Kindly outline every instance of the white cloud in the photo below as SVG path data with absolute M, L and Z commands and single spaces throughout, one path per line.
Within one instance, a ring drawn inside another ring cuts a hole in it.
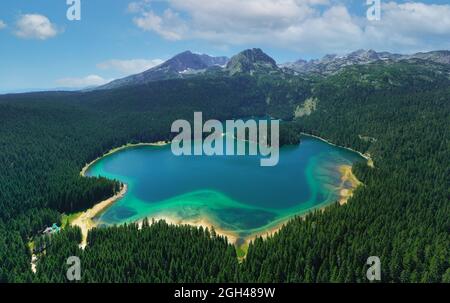
M 0 20 L 0 30 L 6 27 L 6 25 L 4 21 L 2 20 Z
M 192 18 L 194 26 L 202 27 L 208 24 L 210 30 L 214 29 L 218 32 L 235 28 L 243 29 L 244 26 L 252 30 L 256 28 L 278 29 L 287 27 L 293 24 L 297 23 L 314 14 L 315 11 L 311 5 L 311 1 L 285 0 L 248 0 L 244 1 L 238 0 L 205 1 L 195 0 L 170 0 L 171 6 L 180 11 L 187 12 Z
M 450 35 L 450 5 L 440 5 L 426 4 L 418 2 L 399 4 L 395 2 L 390 2 L 382 5 L 382 18 L 380 22 L 372 23 L 368 23 L 365 29 L 365 37 L 368 39 L 367 44 L 379 45 L 383 44 L 393 49 L 406 50 L 414 49 L 421 50 L 442 48 L 446 48 L 450 47 L 450 42 L 448 38 Z
M 139 59 L 121 60 L 113 59 L 97 64 L 98 68 L 106 70 L 115 70 L 127 75 L 140 73 L 153 67 L 159 65 L 165 61 L 158 59 L 149 60 L 145 59 Z
M 364 14 L 357 16 L 351 13 L 348 6 L 350 1 L 338 0 L 229 0 L 167 0 L 168 8 L 160 15 L 151 9 L 151 1 L 136 2 L 129 11 L 135 13 L 134 22 L 139 28 L 156 33 L 168 40 L 199 39 L 218 44 L 239 45 L 266 45 L 282 47 L 309 53 L 344 52 L 360 48 L 373 48 L 381 50 L 408 50 L 430 48 L 446 48 L 450 46 L 450 5 L 427 4 L 419 2 L 398 3 L 394 2 L 383 3 L 380 21 L 369 22 Z
M 129 4 L 127 10 L 130 13 L 136 13 L 140 11 L 141 10 L 141 6 L 139 2 L 132 2 L 130 3 Z
M 17 37 L 28 39 L 34 39 L 45 40 L 53 37 L 58 34 L 58 30 L 56 26 L 50 22 L 50 21 L 46 16 L 37 14 L 25 14 L 20 16 L 16 24 L 16 29 L 15 33 Z
M 168 40 L 175 41 L 182 39 L 187 29 L 185 22 L 181 19 L 177 13 L 170 9 L 166 9 L 161 16 L 156 15 L 153 11 L 143 12 L 140 17 L 135 17 L 133 20 L 136 25 L 140 28 L 146 31 L 151 31 L 155 32 L 163 37 Z
M 384 16 L 392 27 L 395 23 L 396 28 L 406 33 L 421 34 L 446 34 L 450 33 L 450 5 L 437 5 L 409 2 L 411 3 L 398 4 L 394 2 L 391 2 L 384 5 L 383 9 L 385 11 Z
M 108 80 L 105 79 L 100 76 L 96 75 L 90 75 L 83 78 L 65 78 L 56 80 L 57 85 L 68 88 L 82 88 L 103 85 L 111 81 L 112 81 L 112 79 Z
M 128 4 L 127 11 L 130 13 L 137 13 L 147 8 L 147 7 L 151 7 L 148 5 L 150 4 L 150 0 L 140 0 L 142 1 L 137 1 L 131 2 Z

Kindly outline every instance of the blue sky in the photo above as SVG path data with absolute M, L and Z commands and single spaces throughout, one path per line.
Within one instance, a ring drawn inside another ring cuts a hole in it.
M 362 48 L 369 48 L 406 53 L 450 48 L 450 4 L 445 0 L 421 1 L 381 1 L 381 20 L 369 21 L 366 17 L 367 6 L 364 0 L 170 0 L 163 1 L 151 0 L 81 0 L 81 21 L 69 21 L 66 16 L 67 7 L 66 0 L 1 0 L 0 8 L 0 91 L 19 91 L 25 89 L 42 89 L 60 87 L 80 87 L 98 84 L 144 70 L 185 50 L 210 54 L 230 56 L 246 48 L 261 47 L 279 63 L 305 58 L 316 58 L 328 53 L 343 53 Z

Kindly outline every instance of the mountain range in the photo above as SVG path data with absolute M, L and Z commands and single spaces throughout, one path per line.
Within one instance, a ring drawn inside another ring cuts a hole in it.
M 291 70 L 297 73 L 315 73 L 323 75 L 328 75 L 333 74 L 348 66 L 357 65 L 363 65 L 378 62 L 383 62 L 387 63 L 397 62 L 403 60 L 421 60 L 444 64 L 450 64 L 450 51 L 436 51 L 424 53 L 418 53 L 410 55 L 405 55 L 386 52 L 377 52 L 373 50 L 358 50 L 347 55 L 339 56 L 334 54 L 325 56 L 321 59 L 307 61 L 301 59 L 295 62 L 281 65 L 281 67 L 287 71 Z
M 384 52 L 377 52 L 373 50 L 360 50 L 344 55 L 327 55 L 320 59 L 309 60 L 309 61 L 301 59 L 295 62 L 277 65 L 275 60 L 258 48 L 244 50 L 230 59 L 226 57 L 215 57 L 204 54 L 197 54 L 187 51 L 179 54 L 158 66 L 152 68 L 139 74 L 133 75 L 113 81 L 96 89 L 101 90 L 140 85 L 155 81 L 174 79 L 180 79 L 204 74 L 208 75 L 219 74 L 232 76 L 238 74 L 249 74 L 262 73 L 266 74 L 277 73 L 282 73 L 298 75 L 301 74 L 314 74 L 322 76 L 332 75 L 349 66 L 372 64 L 370 63 L 381 62 L 387 64 L 398 62 L 403 60 L 410 61 L 414 61 L 421 60 L 425 62 L 444 64 L 450 64 L 450 51 L 436 51 L 406 55 Z

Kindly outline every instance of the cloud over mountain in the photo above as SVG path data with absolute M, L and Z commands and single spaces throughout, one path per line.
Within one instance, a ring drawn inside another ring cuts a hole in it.
M 139 73 L 149 69 L 158 65 L 164 62 L 164 60 L 158 59 L 137 59 L 123 60 L 113 59 L 97 64 L 98 68 L 106 70 L 114 70 L 127 75 Z
M 199 39 L 220 44 L 238 45 L 251 44 L 278 46 L 302 52 L 328 52 L 331 48 L 336 52 L 344 52 L 360 48 L 374 48 L 395 51 L 410 50 L 408 51 L 423 50 L 426 45 L 429 49 L 448 48 L 450 44 L 447 38 L 450 34 L 450 5 L 427 4 L 420 2 L 383 2 L 380 21 L 369 21 L 364 13 L 357 14 L 348 7 L 348 1 L 338 0 L 249 0 L 245 1 L 235 0 L 167 0 L 167 9 L 158 14 L 152 7 L 152 1 L 145 0 L 131 3 L 128 11 L 135 14 L 134 23 L 143 30 L 153 32 L 168 40 L 178 40 Z M 368 8 L 363 0 L 360 4 L 363 11 Z

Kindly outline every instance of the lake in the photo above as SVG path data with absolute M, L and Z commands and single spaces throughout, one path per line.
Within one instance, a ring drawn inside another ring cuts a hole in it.
M 351 186 L 348 182 L 344 182 L 339 168 L 364 159 L 358 154 L 309 136 L 302 136 L 299 146 L 286 146 L 281 148 L 279 164 L 273 167 L 260 167 L 260 156 L 187 156 L 177 157 L 173 155 L 170 146 L 142 146 L 126 148 L 103 158 L 93 164 L 87 171 L 87 176 L 101 176 L 122 181 L 128 185 L 128 191 L 125 197 L 118 201 L 104 212 L 96 219 L 99 225 L 112 225 L 139 221 L 145 218 L 164 218 L 170 221 L 182 223 L 197 222 L 208 222 L 218 229 L 235 235 L 239 238 L 245 238 L 271 229 L 293 217 L 334 202 L 340 199 L 340 191 Z

